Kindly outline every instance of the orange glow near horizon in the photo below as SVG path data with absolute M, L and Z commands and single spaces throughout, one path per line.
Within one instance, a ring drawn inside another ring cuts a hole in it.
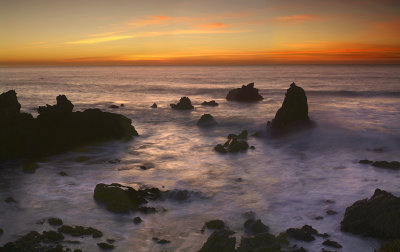
M 398 15 L 400 11 L 400 2 L 392 0 L 367 0 L 329 1 L 305 0 L 300 5 L 298 1 L 290 0 L 281 1 L 255 0 L 250 2 L 225 0 L 216 2 L 207 0 L 202 2 L 173 0 L 169 1 L 150 0 L 146 3 L 126 0 L 110 1 L 82 1 L 74 0 L 67 3 L 47 0 L 30 1 L 26 0 L 10 1 L 0 0 L 0 65 L 174 65 L 187 64 L 194 65 L 221 64 L 246 65 L 304 63 L 383 63 L 400 64 L 400 19 Z

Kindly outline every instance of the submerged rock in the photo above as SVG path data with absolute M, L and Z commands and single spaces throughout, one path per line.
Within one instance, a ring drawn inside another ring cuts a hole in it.
M 341 246 L 338 242 L 334 241 L 327 239 L 329 240 L 325 240 L 322 244 L 329 247 L 338 248 L 342 248 L 342 244 Z
M 84 236 L 88 235 L 92 235 L 93 238 L 98 238 L 103 236 L 103 233 L 100 231 L 94 228 L 90 227 L 76 226 L 72 226 L 64 225 L 59 228 L 58 229 L 59 232 L 71 235 L 71 236 L 76 237 Z
M 223 230 L 214 231 L 208 238 L 206 242 L 203 245 L 199 252 L 234 252 L 235 250 L 236 238 L 231 236 L 234 232 L 227 230 L 223 229 Z
M 234 152 L 238 152 L 244 150 L 248 150 L 249 146 L 245 139 L 246 139 L 248 134 L 246 129 L 238 135 L 233 134 L 229 134 L 227 138 L 229 140 L 224 143 L 224 145 L 220 144 L 216 145 L 214 148 L 214 150 L 221 153 Z
M 99 109 L 88 109 L 82 112 L 73 112 L 73 104 L 63 95 L 57 96 L 57 104 L 52 106 L 48 105 L 39 107 L 37 111 L 39 114 L 37 118 L 33 118 L 31 114 L 20 113 L 20 107 L 14 90 L 0 95 L 0 128 L 0 160 L 6 160 L 14 158 L 24 158 L 31 159 L 55 154 L 95 142 L 117 139 L 129 139 L 134 136 L 139 135 L 131 124 L 131 120 L 122 115 L 100 111 Z
M 378 161 L 364 160 L 360 160 L 359 163 L 362 164 L 369 164 L 375 167 L 389 169 L 397 170 L 400 169 L 400 162 L 396 161 Z
M 198 119 L 197 125 L 202 127 L 206 127 L 213 126 L 217 125 L 217 123 L 213 116 L 210 114 L 203 114 L 199 120 Z
M 254 88 L 254 83 L 250 83 L 247 85 L 243 85 L 241 86 L 243 87 L 230 90 L 225 98 L 229 101 L 249 102 L 253 102 L 262 100 L 264 98 L 259 94 L 259 90 L 256 88 Z
M 131 187 L 125 186 L 115 183 L 108 185 L 104 184 L 100 184 L 96 185 L 94 192 L 94 199 L 97 201 L 106 205 L 108 210 L 113 212 L 120 213 L 126 213 L 130 211 L 141 211 L 145 213 L 155 212 L 155 208 L 146 207 L 142 206 L 150 200 L 156 200 L 161 198 L 161 191 L 157 188 L 149 188 L 136 190 Z
M 277 112 L 273 120 L 267 123 L 267 129 L 268 133 L 272 136 L 279 136 L 292 131 L 310 127 L 311 123 L 308 114 L 308 108 L 307 97 L 304 90 L 293 82 L 290 86 L 285 95 L 285 98 L 281 107 Z
M 357 201 L 351 206 L 346 209 L 344 217 L 341 223 L 341 230 L 362 235 L 385 239 L 400 239 L 400 197 L 395 196 L 390 193 L 380 189 L 376 189 L 373 196 L 370 198 Z
M 194 109 L 194 108 L 191 103 L 190 99 L 187 97 L 182 97 L 178 103 L 176 104 L 170 104 L 170 105 L 172 109 L 183 110 L 189 110 Z
M 315 237 L 312 235 L 318 235 L 318 231 L 312 228 L 312 226 L 306 225 L 305 225 L 301 228 L 290 228 L 286 230 L 286 234 L 290 237 L 294 239 L 303 241 L 307 241 L 307 242 L 315 240 Z
M 143 220 L 139 217 L 135 217 L 133 220 L 133 223 L 138 224 L 140 224 L 142 221 Z
M 214 101 L 216 100 L 212 100 L 208 102 L 206 101 L 205 100 L 202 104 L 201 102 L 201 105 L 206 106 L 216 106 L 220 105 L 216 102 Z

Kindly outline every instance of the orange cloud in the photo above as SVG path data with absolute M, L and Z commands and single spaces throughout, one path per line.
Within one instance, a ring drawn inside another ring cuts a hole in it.
M 129 21 L 128 20 L 128 25 L 131 26 L 136 27 L 140 27 L 144 26 L 153 25 L 168 24 L 177 20 L 178 19 L 173 17 L 160 15 L 156 15 L 154 16 L 149 16 L 142 18 L 137 19 Z
M 296 24 L 304 22 L 309 21 L 321 20 L 321 18 L 317 16 L 309 14 L 305 15 L 300 15 L 282 16 L 271 19 L 274 21 L 279 22 Z
M 66 44 L 92 44 L 106 42 L 114 41 L 119 40 L 132 38 L 134 36 L 130 35 L 123 35 L 119 36 L 111 36 L 94 38 L 79 40 L 67 42 L 64 43 Z
M 224 28 L 228 26 L 227 24 L 219 22 L 213 22 L 215 23 L 211 23 L 202 25 L 198 25 L 198 27 L 207 29 L 211 29 Z

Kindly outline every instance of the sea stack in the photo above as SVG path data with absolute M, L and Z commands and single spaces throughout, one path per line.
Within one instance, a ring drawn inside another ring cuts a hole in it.
M 298 86 L 293 82 L 290 86 L 285 95 L 285 98 L 281 107 L 277 112 L 272 122 L 267 122 L 267 129 L 268 133 L 272 136 L 280 136 L 291 131 L 297 130 L 310 127 L 311 123 L 308 114 L 308 110 L 307 97 L 305 93 L 304 89 Z
M 254 88 L 254 83 L 250 83 L 247 85 L 243 85 L 241 86 L 243 87 L 230 90 L 226 97 L 228 101 L 249 102 L 254 102 L 262 100 L 264 98 L 259 94 L 259 90 L 256 88 Z
M 176 104 L 170 104 L 170 105 L 172 109 L 183 110 L 189 110 L 194 109 L 194 107 L 191 102 L 191 100 L 187 97 L 181 97 L 180 101 Z

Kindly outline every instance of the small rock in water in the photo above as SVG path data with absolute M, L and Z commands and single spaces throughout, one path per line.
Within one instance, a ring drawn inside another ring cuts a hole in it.
M 328 215 L 335 215 L 339 212 L 337 212 L 333 210 L 327 210 L 326 213 Z
M 23 168 L 23 172 L 28 173 L 34 173 L 40 166 L 36 163 L 31 161 L 28 161 L 24 162 L 24 163 L 22 167 Z
M 249 102 L 253 102 L 262 100 L 264 98 L 259 94 L 259 90 L 256 88 L 254 88 L 254 83 L 250 83 L 247 85 L 243 85 L 241 86 L 243 87 L 230 90 L 225 98 L 229 101 Z
M 103 242 L 99 243 L 97 243 L 98 247 L 102 248 L 100 249 L 109 250 L 114 249 L 114 245 Z
M 5 200 L 6 203 L 17 203 L 17 201 L 12 197 L 7 197 Z
M 62 171 L 58 173 L 60 174 L 58 175 L 63 176 L 68 176 L 68 174 L 66 172 Z
M 71 235 L 71 236 L 76 237 L 87 235 L 92 235 L 93 238 L 103 237 L 103 233 L 100 231 L 94 228 L 90 227 L 76 226 L 72 226 L 64 225 L 59 228 L 58 229 L 59 232 Z
M 105 240 L 109 243 L 114 243 L 116 241 L 113 239 L 107 239 Z
M 320 220 L 325 219 L 321 216 L 317 216 L 313 218 L 316 220 Z
M 107 161 L 112 164 L 115 164 L 121 162 L 121 160 L 119 159 L 114 159 Z
M 308 225 L 304 225 L 301 229 L 299 228 L 290 228 L 286 230 L 287 235 L 297 240 L 305 241 L 309 242 L 310 241 L 316 240 L 315 239 L 313 235 L 317 235 L 318 233 L 318 231 L 314 229 L 310 226 Z
M 153 108 L 157 108 L 157 104 L 156 103 L 152 103 L 154 104 L 150 107 Z
M 242 178 L 238 178 L 234 180 L 237 182 L 243 182 L 243 179 Z
M 183 110 L 189 110 L 194 109 L 194 108 L 189 98 L 187 97 L 182 97 L 178 103 L 176 104 L 170 104 L 170 105 L 172 109 Z
M 201 231 L 201 232 L 205 232 L 203 231 L 207 228 L 210 229 L 221 230 L 226 228 L 226 227 L 225 223 L 221 220 L 210 220 L 212 221 L 207 221 L 204 225 Z
M 360 160 L 359 163 L 362 164 L 369 164 L 375 167 L 389 169 L 397 170 L 400 169 L 400 162 L 396 161 L 378 161 L 364 160 Z
M 120 104 L 120 107 L 125 107 L 125 105 L 124 104 Z
M 0 229 L 0 234 L 1 236 L 4 232 L 4 231 L 1 227 Z
M 228 135 L 228 141 L 227 141 L 223 144 L 225 145 L 219 144 L 214 147 L 214 150 L 221 153 L 234 152 L 238 152 L 243 150 L 247 150 L 249 147 L 248 143 L 244 140 L 246 139 L 248 135 L 247 130 L 243 130 L 239 135 L 231 134 Z
M 142 222 L 142 219 L 140 217 L 136 217 L 133 219 L 133 223 L 138 224 Z
M 197 125 L 202 127 L 206 127 L 213 126 L 217 125 L 217 123 L 213 116 L 210 114 L 203 114 L 199 120 L 198 119 Z
M 322 243 L 323 245 L 335 248 L 342 248 L 342 247 L 338 242 L 330 240 L 327 240 Z
M 51 218 L 49 218 L 48 221 L 49 224 L 55 226 L 59 226 L 63 224 L 63 223 L 62 219 L 53 217 Z
M 216 100 L 212 100 L 208 102 L 206 101 L 205 100 L 202 104 L 201 102 L 201 105 L 206 106 L 218 106 L 219 104 L 214 101 Z
M 64 239 L 64 237 L 61 233 L 54 231 L 50 230 L 52 231 L 43 231 L 43 239 L 46 241 L 52 242 L 56 242 L 60 241 Z
M 119 108 L 119 106 L 112 104 L 114 105 L 110 105 L 109 108 L 111 108 L 115 109 Z

